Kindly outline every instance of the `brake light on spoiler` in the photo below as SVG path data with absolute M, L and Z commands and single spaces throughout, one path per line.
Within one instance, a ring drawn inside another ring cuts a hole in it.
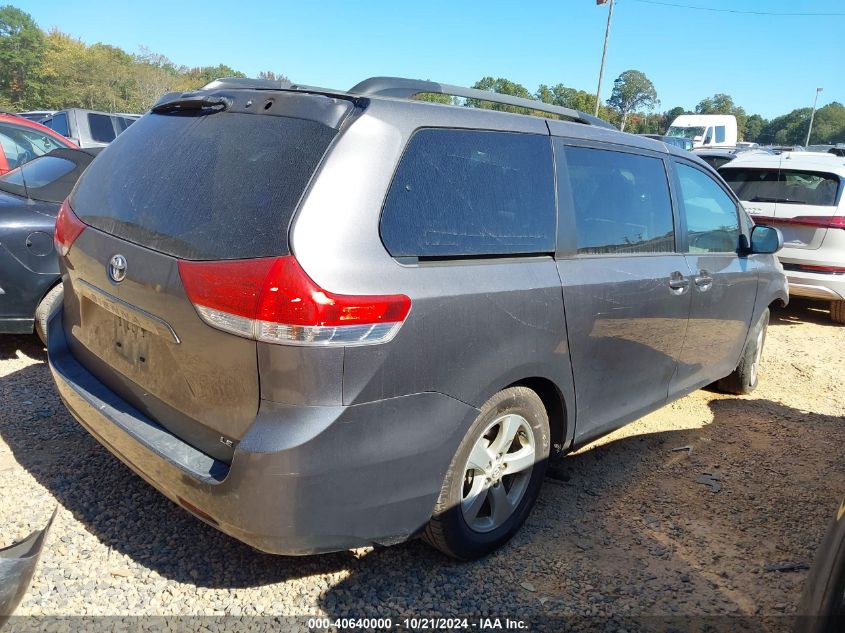
M 60 257 L 66 256 L 74 242 L 84 230 L 86 226 L 73 212 L 69 204 L 67 198 L 61 205 L 56 221 L 54 236 L 54 248 Z
M 782 224 L 806 226 L 825 228 L 841 228 L 845 229 L 845 216 L 814 216 L 776 217 L 751 215 L 756 224 Z
M 308 276 L 293 256 L 245 260 L 201 261 L 178 261 L 178 267 L 185 291 L 202 319 L 211 326 L 234 334 L 259 341 L 280 344 L 328 346 L 333 345 L 357 345 L 387 342 L 395 336 L 410 311 L 411 301 L 406 295 L 339 295 L 322 289 Z

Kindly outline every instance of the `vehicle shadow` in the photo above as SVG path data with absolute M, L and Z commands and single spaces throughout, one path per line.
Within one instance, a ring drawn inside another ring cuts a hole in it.
M 833 444 L 845 435 L 841 418 L 803 412 L 772 401 L 726 397 L 709 403 L 712 420 L 698 428 L 608 438 L 550 464 L 550 473 L 533 513 L 511 542 L 485 559 L 468 563 L 455 562 L 417 542 L 401 547 L 376 550 L 351 565 L 349 577 L 330 587 L 321 598 L 321 608 L 331 617 L 384 615 L 435 616 L 480 615 L 529 619 L 537 630 L 578 630 L 579 622 L 587 628 L 597 623 L 587 617 L 635 618 L 645 614 L 672 617 L 688 614 L 720 616 L 709 631 L 770 630 L 754 627 L 763 615 L 782 615 L 773 605 L 797 604 L 803 573 L 793 574 L 795 585 L 784 587 L 777 573 L 765 575 L 762 562 L 811 559 L 828 523 L 830 509 L 845 482 L 840 452 L 817 461 L 807 474 L 805 449 L 810 436 L 828 437 Z M 717 494 L 696 479 L 719 470 L 721 489 Z M 770 424 L 788 426 L 788 439 L 781 444 L 771 441 Z M 753 620 L 751 629 L 742 629 L 724 615 L 745 615 Z M 773 536 L 797 531 L 795 543 L 773 542 Z M 652 630 L 640 619 L 629 630 Z
M 777 307 L 771 310 L 770 325 L 797 325 L 808 323 L 833 327 L 842 327 L 842 325 L 835 323 L 831 320 L 829 304 L 823 301 L 815 301 L 798 297 L 792 297 L 787 307 Z
M 4 360 L 16 358 L 20 354 L 31 359 L 41 361 L 46 361 L 46 350 L 38 337 L 34 334 L 18 334 L 14 335 L 0 335 L 0 360 Z

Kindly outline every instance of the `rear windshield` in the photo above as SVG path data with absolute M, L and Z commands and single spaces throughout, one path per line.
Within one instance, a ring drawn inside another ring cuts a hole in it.
M 300 198 L 337 130 L 315 121 L 278 116 L 225 112 L 194 116 L 175 114 L 148 114 L 132 124 L 100 156 L 82 178 L 70 204 L 85 223 L 129 241 L 182 259 L 238 259 L 288 254 L 287 226 Z
M 725 167 L 719 172 L 741 200 L 749 202 L 770 202 L 824 206 L 835 206 L 839 185 L 839 178 L 832 174 L 794 170 L 771 170 L 747 168 L 735 168 Z
M 93 155 L 86 151 L 61 148 L 53 151 L 49 154 L 35 159 L 0 176 L 0 190 L 36 200 L 55 203 L 60 203 L 69 195 L 79 176 L 93 159 Z

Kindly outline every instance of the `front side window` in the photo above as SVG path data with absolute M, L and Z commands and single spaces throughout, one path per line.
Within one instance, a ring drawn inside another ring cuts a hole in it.
M 679 163 L 677 167 L 680 188 L 681 206 L 686 220 L 688 241 L 688 253 L 718 253 L 735 252 L 739 244 L 740 229 L 736 205 L 727 193 L 707 174 L 695 168 Z
M 55 138 L 44 132 L 39 130 L 17 125 L 0 123 L 0 145 L 5 153 L 10 170 L 63 146 Z
M 673 252 L 675 248 L 673 218 L 667 178 L 663 161 L 658 158 L 612 151 L 578 147 L 565 147 L 566 164 L 572 192 L 576 223 L 578 254 L 616 254 Z
M 720 171 L 728 184 L 742 201 L 751 202 L 773 202 L 798 205 L 835 206 L 840 185 L 839 178 L 833 174 L 796 170 L 780 170 L 749 168 L 726 168 Z
M 504 132 L 431 128 L 419 130 L 411 139 L 399 164 L 384 205 L 380 228 L 381 236 L 387 250 L 393 257 L 465 257 L 552 253 L 556 243 L 556 219 L 553 162 L 549 136 Z

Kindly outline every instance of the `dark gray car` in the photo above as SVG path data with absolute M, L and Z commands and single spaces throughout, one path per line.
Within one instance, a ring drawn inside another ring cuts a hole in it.
M 788 301 L 785 278 L 773 254 L 781 245 L 777 230 L 754 226 L 718 174 L 690 153 L 613 129 L 597 119 L 565 108 L 429 82 L 377 78 L 344 92 L 309 88 L 274 89 L 251 80 L 219 81 L 197 93 L 169 95 L 115 140 L 84 175 L 56 224 L 66 298 L 50 320 L 49 359 L 60 394 L 70 411 L 99 441 L 169 498 L 211 525 L 268 553 L 304 554 L 401 541 L 419 535 L 452 556 L 468 559 L 486 554 L 516 533 L 536 499 L 549 456 L 563 454 L 711 382 L 737 394 L 755 388 L 770 304 Z M 407 97 L 434 91 L 547 111 L 548 118 L 415 101 Z

